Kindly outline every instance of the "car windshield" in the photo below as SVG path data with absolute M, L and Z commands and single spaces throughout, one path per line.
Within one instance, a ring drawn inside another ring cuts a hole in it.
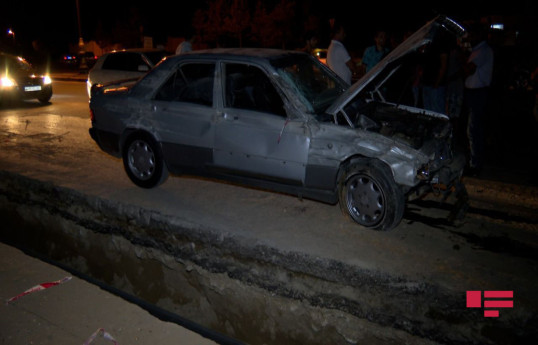
M 3 71 L 10 71 L 10 70 L 30 72 L 32 71 L 32 66 L 24 59 L 20 57 L 12 57 L 10 56 L 0 55 L 0 65 Z
M 270 61 L 276 69 L 277 73 L 288 83 L 299 98 L 306 106 L 309 112 L 315 115 L 322 115 L 328 107 L 335 101 L 337 97 L 343 93 L 348 86 L 334 74 L 329 71 L 327 67 L 314 58 L 308 55 L 295 54 Z

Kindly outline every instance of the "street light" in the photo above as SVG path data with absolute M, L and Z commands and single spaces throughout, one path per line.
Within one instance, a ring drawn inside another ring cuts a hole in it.
M 15 41 L 15 32 L 10 28 L 8 28 L 7 33 L 7 35 L 12 37 L 14 43 Z

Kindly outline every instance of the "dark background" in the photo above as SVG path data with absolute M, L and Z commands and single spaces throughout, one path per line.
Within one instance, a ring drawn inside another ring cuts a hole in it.
M 458 21 L 463 21 L 488 16 L 518 16 L 537 18 L 531 0 L 515 0 L 504 3 L 488 4 L 481 7 L 475 2 L 461 0 L 440 2 L 425 1 L 387 2 L 379 1 L 357 2 L 359 9 L 351 9 L 349 1 L 334 0 L 325 2 L 306 0 L 296 0 L 296 26 L 297 44 L 302 44 L 300 37 L 302 33 L 301 23 L 309 14 L 319 18 L 321 30 L 325 30 L 330 17 L 343 21 L 348 26 L 348 38 L 346 43 L 351 50 L 370 44 L 374 31 L 379 28 L 395 32 L 415 31 L 419 27 L 439 13 L 445 14 Z M 155 43 L 163 43 L 168 36 L 182 37 L 186 29 L 191 26 L 193 15 L 197 9 L 207 7 L 207 1 L 147 1 L 133 0 L 129 1 L 79 0 L 81 32 L 84 42 L 108 35 L 112 35 L 122 27 L 126 27 L 135 20 L 143 25 L 144 34 L 153 37 Z M 54 53 L 67 52 L 69 46 L 77 43 L 79 38 L 76 0 L 63 0 L 51 2 L 10 1 L 1 5 L 0 26 L 4 40 L 7 28 L 13 28 L 18 44 L 27 46 L 33 42 L 37 42 L 44 48 Z M 281 0 L 266 0 L 261 2 L 267 7 L 273 6 Z M 257 1 L 245 0 L 250 8 L 255 8 Z M 328 33 L 324 33 L 322 45 L 327 45 Z
M 292 36 L 287 38 L 286 48 L 294 49 L 304 45 L 305 22 L 312 16 L 318 19 L 321 38 L 320 47 L 325 48 L 330 44 L 329 22 L 331 18 L 344 22 L 348 35 L 344 43 L 352 55 L 360 58 L 366 46 L 373 44 L 373 36 L 376 30 L 383 29 L 395 37 L 415 31 L 438 14 L 444 14 L 463 24 L 469 21 L 501 22 L 505 24 L 505 31 L 491 33 L 490 42 L 495 51 L 494 74 L 486 128 L 488 161 L 503 171 L 508 166 L 513 171 L 523 172 L 518 179 L 533 185 L 537 185 L 538 163 L 538 98 L 537 92 L 538 56 L 537 45 L 538 15 L 532 0 L 511 0 L 507 2 L 478 2 L 457 0 L 440 2 L 426 1 L 386 2 L 380 1 L 356 2 L 357 9 L 352 9 L 349 1 L 335 0 L 323 2 L 308 0 L 296 0 Z M 181 38 L 192 25 L 195 12 L 201 8 L 207 8 L 207 1 L 147 1 L 79 0 L 81 34 L 85 42 L 96 40 L 122 41 L 131 36 L 130 42 L 123 42 L 125 48 L 133 48 L 133 42 L 140 44 L 140 36 L 151 36 L 155 45 L 163 45 L 171 37 Z M 40 56 L 53 63 L 76 47 L 79 40 L 79 25 L 76 0 L 48 2 L 9 1 L 0 5 L 0 50 L 13 47 L 12 43 L 17 43 L 13 53 L 21 54 L 32 62 L 33 58 Z M 266 0 L 261 3 L 268 8 L 273 7 L 282 0 Z M 256 8 L 257 0 L 243 0 L 251 10 Z M 7 34 L 7 28 L 12 28 L 16 35 L 15 40 Z M 249 46 L 257 42 L 246 42 L 244 46 Z

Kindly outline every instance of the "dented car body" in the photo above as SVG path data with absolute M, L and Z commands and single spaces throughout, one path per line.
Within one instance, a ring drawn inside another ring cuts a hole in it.
M 164 181 L 169 172 L 207 175 L 334 204 L 339 202 L 343 212 L 360 225 L 377 230 L 388 230 L 397 226 L 403 217 L 406 196 L 435 185 L 454 186 L 461 178 L 465 159 L 451 148 L 451 126 L 446 115 L 391 102 L 384 98 L 382 90 L 384 83 L 398 68 L 398 60 L 408 53 L 431 41 L 438 30 L 450 30 L 460 34 L 461 27 L 447 18 L 439 17 L 428 23 L 389 55 L 353 86 L 349 86 L 315 58 L 304 53 L 269 49 L 219 49 L 195 52 L 167 58 L 132 87 L 112 86 L 93 88 L 90 106 L 92 117 L 91 136 L 105 152 L 122 158 L 127 174 L 134 183 L 145 188 L 155 187 Z

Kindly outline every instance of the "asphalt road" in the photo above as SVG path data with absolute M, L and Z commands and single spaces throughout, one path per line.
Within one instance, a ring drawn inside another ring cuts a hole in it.
M 536 188 L 502 180 L 468 179 L 471 191 L 471 209 L 464 221 L 455 225 L 447 222 L 446 217 L 450 210 L 439 203 L 440 199 L 435 197 L 414 202 L 407 208 L 401 225 L 392 232 L 366 231 L 344 220 L 339 207 L 215 181 L 188 177 L 172 177 L 160 187 L 152 190 L 143 190 L 135 187 L 126 177 L 120 160 L 107 156 L 93 143 L 88 134 L 89 121 L 83 83 L 55 82 L 55 94 L 49 106 L 29 102 L 0 110 L 0 159 L 2 169 L 77 190 L 81 192 L 124 203 L 138 205 L 204 224 L 228 234 L 250 238 L 253 242 L 277 247 L 282 250 L 331 259 L 415 281 L 434 282 L 464 296 L 466 290 L 518 290 L 518 300 L 529 308 L 537 304 L 534 290 L 538 282 L 536 268 L 538 241 L 538 227 L 535 217 Z

